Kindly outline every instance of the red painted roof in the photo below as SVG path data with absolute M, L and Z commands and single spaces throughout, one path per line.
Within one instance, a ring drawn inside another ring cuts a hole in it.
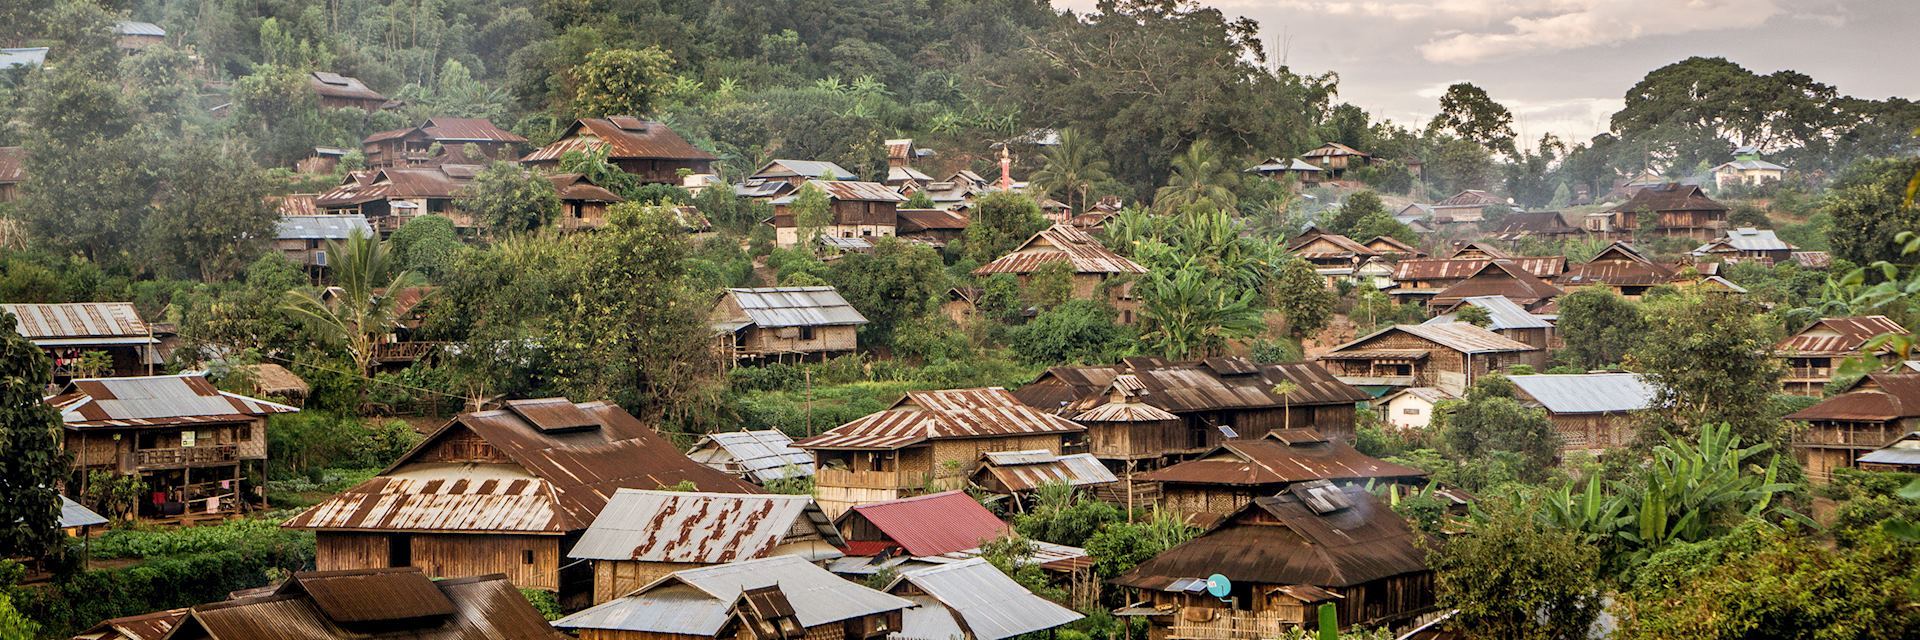
M 963 491 L 949 491 L 911 498 L 857 506 L 841 517 L 848 518 L 857 515 L 866 519 L 914 557 L 937 555 L 976 548 L 1007 533 L 1011 528 Z

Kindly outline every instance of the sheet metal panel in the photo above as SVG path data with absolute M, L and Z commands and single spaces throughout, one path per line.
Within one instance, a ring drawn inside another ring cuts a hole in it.
M 1025 274 L 1035 272 L 1048 263 L 1064 260 L 1070 263 L 1076 273 L 1146 273 L 1147 269 L 1134 261 L 1110 251 L 1084 230 L 1066 224 L 1057 224 L 1032 236 L 1016 250 L 974 270 L 974 275 L 991 275 L 997 273 Z
M 984 437 L 1079 432 L 1085 428 L 1062 417 L 1043 412 L 1021 403 L 1003 388 L 983 388 L 909 392 L 891 408 L 860 418 L 822 434 L 796 442 L 795 447 L 803 449 L 895 449 L 931 439 Z
M 114 337 L 127 338 L 150 338 L 149 328 L 131 302 L 91 302 L 85 303 L 41 304 L 0 304 L 0 308 L 15 316 L 15 332 L 30 340 Z
M 762 557 L 782 543 L 797 526 L 813 527 L 827 543 L 839 546 L 845 543 L 809 496 L 766 494 L 755 495 L 620 489 L 571 551 L 570 558 L 582 559 L 714 564 Z
M 346 240 L 355 232 L 370 238 L 375 236 L 371 226 L 363 215 L 357 214 L 336 215 L 282 216 L 276 224 L 276 238 L 282 240 L 306 240 L 310 239 L 331 240 Z
M 869 322 L 832 286 L 812 286 L 808 287 L 743 288 L 728 288 L 727 293 L 755 324 L 764 328 L 863 325 Z
M 678 571 L 625 597 L 609 601 L 554 622 L 555 627 L 566 629 L 596 629 L 715 636 L 731 617 L 744 591 L 777 585 L 803 626 L 811 627 L 906 609 L 913 602 L 850 582 L 792 555 L 766 558 Z
M 941 606 L 956 613 L 977 640 L 998 640 L 1057 627 L 1081 619 L 1082 615 L 1031 593 L 984 559 L 975 558 L 961 562 L 907 571 L 894 583 L 892 590 L 909 583 L 928 595 Z M 923 629 L 905 623 L 900 637 L 930 640 L 947 640 L 944 626 L 937 623 Z
M 710 443 L 721 448 L 756 481 L 763 482 L 787 477 L 790 472 L 798 476 L 812 476 L 815 460 L 811 453 L 792 447 L 794 441 L 784 433 L 776 430 L 725 432 L 708 434 L 693 448 L 697 449 Z
M 1515 375 L 1507 377 L 1526 394 L 1553 414 L 1589 414 L 1622 413 L 1641 410 L 1652 407 L 1658 395 L 1658 387 L 1637 373 L 1598 373 L 1594 374 L 1559 374 Z

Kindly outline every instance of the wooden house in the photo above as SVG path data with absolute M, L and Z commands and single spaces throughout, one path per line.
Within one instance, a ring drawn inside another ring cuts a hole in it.
M 1636 300 L 1654 287 L 1672 283 L 1679 277 L 1679 271 L 1670 266 L 1657 263 L 1641 254 L 1628 243 L 1616 241 L 1585 263 L 1572 266 L 1555 280 L 1558 285 L 1569 290 L 1580 287 L 1593 286 L 1605 287 L 1630 300 Z
M 1507 259 L 1495 259 L 1487 261 L 1465 278 L 1433 295 L 1428 302 L 1429 309 L 1451 311 L 1469 298 L 1503 297 L 1525 309 L 1537 309 L 1563 294 L 1562 289 L 1532 274 L 1515 262 Z
M 1041 450 L 1027 451 L 996 451 L 983 453 L 979 468 L 970 480 L 970 484 L 990 493 L 1013 497 L 1016 508 L 1025 507 L 1021 498 L 1049 484 L 1062 484 L 1075 488 L 1089 491 L 1112 485 L 1119 480 L 1099 459 L 1088 453 L 1062 454 Z
M 1431 386 L 1459 396 L 1481 376 L 1524 361 L 1536 347 L 1512 340 L 1471 324 L 1456 322 L 1446 324 L 1398 325 L 1384 328 L 1334 348 L 1318 357 L 1337 378 L 1351 385 L 1395 387 Z
M 1312 429 L 1289 429 L 1270 432 L 1255 439 L 1227 439 L 1211 451 L 1196 458 L 1142 474 L 1137 479 L 1160 484 L 1160 509 L 1191 522 L 1209 523 L 1239 510 L 1257 498 L 1274 495 L 1294 484 L 1327 480 L 1343 484 L 1365 484 L 1369 482 L 1424 484 L 1425 471 L 1376 459 L 1354 449 L 1351 445 L 1324 436 Z
M 513 161 L 519 157 L 519 147 L 528 142 L 523 136 L 501 129 L 485 118 L 433 117 L 414 127 L 377 132 L 362 140 L 362 151 L 368 168 L 407 167 L 448 163 L 463 164 L 488 164 L 495 161 Z
M 294 163 L 294 171 L 299 174 L 310 176 L 329 176 L 334 174 L 338 168 L 340 162 L 349 153 L 349 149 L 339 147 L 315 146 L 303 157 Z
M 360 214 L 384 237 L 420 215 L 437 215 L 449 218 L 458 228 L 471 229 L 476 226 L 474 220 L 454 204 L 460 193 L 483 168 L 473 164 L 442 164 L 431 166 L 382 169 L 350 175 L 341 184 L 317 197 L 314 203 L 330 215 Z
M 1902 436 L 1886 446 L 1863 455 L 1855 460 L 1859 468 L 1868 471 L 1887 471 L 1909 473 L 1920 473 L 1920 430 Z
M 273 248 L 315 276 L 329 268 L 334 257 L 328 254 L 331 243 L 344 243 L 355 234 L 370 238 L 376 237 L 374 230 L 363 215 L 355 213 L 340 215 L 283 216 L 277 221 Z
M 1013 251 L 975 269 L 972 273 L 981 278 L 1003 273 L 1015 275 L 1023 287 L 1047 265 L 1063 261 L 1072 269 L 1072 299 L 1102 301 L 1115 309 L 1118 323 L 1129 325 L 1134 323 L 1139 304 L 1133 295 L 1133 282 L 1126 277 L 1147 273 L 1145 267 L 1108 249 L 1087 232 L 1070 225 L 1057 224 L 1034 235 Z
M 1431 217 L 1434 222 L 1442 224 L 1453 223 L 1476 223 L 1484 220 L 1486 208 L 1498 205 L 1504 206 L 1508 202 L 1482 190 L 1468 189 L 1435 203 L 1432 207 Z
M 298 572 L 280 585 L 238 595 L 227 601 L 198 605 L 187 609 L 175 628 L 164 636 L 168 640 L 454 640 L 565 640 L 569 637 L 551 628 L 544 618 L 504 576 L 494 575 L 435 581 L 416 569 Z
M 1344 440 L 1352 439 L 1355 405 L 1371 396 L 1341 381 L 1315 363 L 1256 363 L 1238 356 L 1179 362 L 1153 357 L 1131 357 L 1114 366 L 1052 367 L 1015 393 L 1026 404 L 1072 417 L 1089 428 L 1089 451 L 1118 470 L 1130 467 L 1156 468 L 1181 457 L 1210 450 L 1228 438 L 1256 438 L 1278 429 L 1307 428 Z M 1275 389 L 1293 388 L 1283 396 Z
M 835 527 L 808 495 L 742 494 L 626 489 L 619 489 L 569 553 L 568 558 L 592 562 L 594 579 L 593 604 L 599 604 L 620 597 L 679 570 L 777 556 L 794 556 L 815 564 L 843 556 L 838 547 L 846 544 Z
M 1459 399 L 1455 395 L 1433 387 L 1406 387 L 1393 390 L 1370 403 L 1378 412 L 1380 419 L 1390 425 L 1399 429 L 1424 430 L 1430 426 L 1436 409 L 1442 401 Z
M 1523 403 L 1544 409 L 1562 441 L 1562 451 L 1599 452 L 1627 447 L 1636 435 L 1634 413 L 1655 407 L 1659 389 L 1638 373 L 1589 373 L 1572 374 L 1513 375 L 1508 377 L 1517 387 Z
M 548 172 L 569 152 L 604 152 L 608 161 L 627 173 L 637 176 L 643 184 L 681 184 L 681 171 L 696 174 L 710 174 L 717 157 L 689 143 L 665 124 L 627 116 L 577 119 L 556 141 L 538 149 L 521 158 L 521 163 Z
M 180 608 L 129 616 L 119 617 L 103 621 L 73 636 L 70 640 L 162 640 L 187 617 L 188 609 Z
M 1294 240 L 1289 247 L 1290 252 L 1313 265 L 1318 273 L 1326 280 L 1330 288 L 1336 280 L 1352 276 L 1356 267 L 1379 254 L 1371 248 L 1343 235 L 1314 231 Z
M 762 485 L 774 481 L 795 478 L 810 478 L 814 471 L 814 460 L 811 454 L 793 447 L 793 440 L 783 432 L 772 429 L 756 431 L 716 432 L 703 435 L 686 453 L 689 458 L 710 468 Z
M 165 29 L 154 23 L 128 20 L 116 21 L 113 31 L 116 47 L 128 56 L 134 55 L 151 47 L 165 45 L 167 34 Z
M 1427 305 L 1434 296 L 1482 270 L 1491 258 L 1444 258 L 1400 259 L 1394 266 L 1390 278 L 1394 287 L 1386 292 L 1395 299 L 1403 303 Z M 1534 278 L 1553 279 L 1566 269 L 1565 256 L 1543 256 L 1539 257 L 1516 257 L 1504 258 Z
M 1068 420 L 1024 405 L 1001 387 L 909 392 L 887 409 L 863 417 L 816 436 L 796 441 L 794 447 L 811 452 L 816 458 L 815 495 L 829 514 L 836 516 L 857 505 L 890 500 L 962 486 L 979 466 L 983 452 L 1042 450 L 1059 454 L 1086 429 Z
M 1888 446 L 1920 428 L 1920 373 L 1870 373 L 1846 388 L 1844 392 L 1787 416 L 1787 420 L 1807 422 L 1808 428 L 1795 433 L 1791 439 L 1795 455 L 1810 478 L 1825 482 L 1836 468 L 1857 468 L 1859 458 L 1868 453 Z
M 1314 185 L 1320 182 L 1327 171 L 1310 162 L 1296 158 L 1284 158 L 1272 157 L 1255 166 L 1248 168 L 1244 172 L 1257 174 L 1262 177 L 1277 181 L 1282 181 L 1291 178 L 1299 185 Z
M 1082 619 L 1083 615 L 1032 593 L 985 559 L 976 558 L 958 562 L 903 571 L 884 590 L 912 602 L 916 605 L 905 612 L 901 630 L 889 637 L 893 640 L 1002 640 L 1046 631 Z
M 607 211 L 612 205 L 623 202 L 624 198 L 590 181 L 582 174 L 558 173 L 546 176 L 547 180 L 552 183 L 562 203 L 562 212 L 554 225 L 563 231 L 569 231 L 600 228 L 608 224 Z
M 1787 373 L 1782 383 L 1784 392 L 1795 395 L 1821 397 L 1842 364 L 1851 357 L 1862 356 L 1864 347 L 1876 337 L 1884 334 L 1909 335 L 1906 328 L 1882 315 L 1823 318 L 1774 345 L 1775 354 L 1784 360 Z M 1892 364 L 1893 350 L 1883 346 L 1873 354 L 1886 364 Z
M 1337 180 L 1343 178 L 1347 170 L 1366 166 L 1371 159 L 1370 155 L 1337 142 L 1328 142 L 1319 147 L 1309 151 L 1301 156 L 1305 160 L 1323 170 L 1327 179 Z
M 856 506 L 836 518 L 835 524 L 847 541 L 844 558 L 833 561 L 828 567 L 834 574 L 864 577 L 887 571 L 899 572 L 929 565 L 945 564 L 980 557 L 985 544 L 1014 534 L 1012 528 L 965 492 L 955 490 Z M 1084 575 L 1094 562 L 1084 549 L 1029 539 L 1029 555 L 1022 560 L 1054 575 Z
M 722 337 L 726 350 L 734 360 L 787 360 L 825 357 L 854 351 L 857 347 L 857 330 L 868 321 L 830 285 L 805 287 L 729 288 L 723 293 L 710 314 L 710 325 Z
M 1499 295 L 1465 297 L 1453 307 L 1453 311 L 1430 319 L 1425 324 L 1446 324 L 1458 321 L 1461 308 L 1472 307 L 1483 309 L 1487 312 L 1489 323 L 1485 328 L 1499 335 L 1533 347 L 1538 351 L 1528 352 L 1522 362 L 1538 369 L 1546 368 L 1548 351 L 1556 341 L 1555 325 L 1546 318 L 1530 312 L 1509 298 Z
M 772 201 L 774 215 L 770 222 L 775 230 L 775 245 L 784 248 L 797 247 L 804 241 L 793 206 L 805 189 L 812 188 L 824 192 L 830 204 L 830 219 L 818 232 L 823 237 L 864 240 L 870 242 L 875 238 L 895 236 L 899 218 L 898 206 L 907 199 L 883 184 L 868 182 L 810 180 L 794 191 Z
M 668 575 L 614 599 L 554 621 L 553 627 L 571 632 L 582 640 L 763 640 L 789 639 L 824 640 L 883 640 L 901 629 L 903 613 L 915 603 L 845 580 L 792 555 L 765 558 L 685 569 Z
M 887 151 L 888 174 L 884 181 L 888 186 L 898 188 L 923 185 L 934 181 L 930 176 L 914 168 L 913 164 L 921 158 L 934 155 L 934 150 L 915 146 L 913 139 L 890 139 L 883 141 Z
M 72 455 L 67 491 L 85 496 L 93 471 L 137 479 L 142 498 L 135 511 L 139 517 L 190 520 L 205 517 L 221 518 L 244 511 L 262 502 L 262 487 L 248 484 L 266 474 L 268 416 L 297 412 L 298 408 L 220 391 L 198 374 L 137 377 L 74 379 L 46 402 L 60 412 L 63 423 L 63 448 Z
M 360 79 L 329 72 L 315 71 L 308 74 L 307 83 L 309 87 L 316 95 L 321 106 L 327 108 L 358 108 L 370 112 L 385 108 L 389 103 L 389 98 L 369 88 Z
M 904 240 L 911 240 L 939 248 L 963 237 L 969 222 L 968 214 L 961 212 L 937 209 L 897 209 L 896 235 Z
M 0 310 L 13 316 L 13 330 L 33 343 L 47 354 L 53 365 L 53 383 L 60 384 L 77 377 L 132 376 L 151 373 L 159 358 L 153 347 L 159 343 L 151 326 L 144 321 L 131 302 L 90 302 L 53 304 L 0 304 Z M 90 370 L 86 355 L 93 352 L 106 353 L 107 359 L 97 362 L 105 368 Z
M 1770 182 L 1778 182 L 1784 178 L 1786 167 L 1761 159 L 1757 148 L 1750 146 L 1744 146 L 1735 150 L 1735 159 L 1715 167 L 1711 171 L 1717 187 L 1723 191 L 1735 186 L 1757 186 Z
M 1395 259 L 1414 258 L 1426 257 L 1426 252 L 1406 242 L 1390 236 L 1381 235 L 1368 240 L 1362 244 L 1376 255 Z
M 563 398 L 506 401 L 504 408 L 461 413 L 375 477 L 323 501 L 288 520 L 283 527 L 315 531 L 317 538 L 316 566 L 322 570 L 417 567 L 434 577 L 459 577 L 503 573 L 518 587 L 558 592 L 563 602 L 583 603 L 591 593 L 591 567 L 562 560 L 617 490 L 676 488 L 685 482 L 702 491 L 757 493 L 758 487 L 688 460 L 669 441 L 620 408 L 607 402 L 576 403 Z
M 1645 233 L 1666 237 L 1685 237 L 1704 242 L 1721 235 L 1727 227 L 1728 208 L 1708 197 L 1699 186 L 1670 182 L 1639 190 L 1627 201 L 1598 218 L 1590 216 L 1587 221 L 1589 231 L 1605 233 L 1641 233 L 1643 223 L 1652 225 Z
M 1786 262 L 1791 259 L 1795 246 L 1780 239 L 1773 230 L 1748 227 L 1728 229 L 1723 235 L 1695 249 L 1691 254 L 1698 258 L 1716 259 L 1728 263 L 1750 261 L 1768 265 Z
M 25 181 L 25 151 L 23 147 L 14 146 L 8 147 L 0 146 L 0 203 L 13 202 L 19 198 L 19 185 Z
M 1317 626 L 1319 604 L 1334 603 L 1338 627 L 1390 625 L 1433 610 L 1435 602 L 1434 579 L 1418 536 L 1399 515 L 1360 486 L 1339 487 L 1325 482 L 1296 484 L 1275 496 L 1258 498 L 1196 538 L 1173 547 L 1110 582 L 1140 591 L 1142 603 L 1128 610 L 1148 617 L 1150 640 L 1251 640 L 1280 637 L 1292 629 L 1311 630 Z M 1205 593 L 1206 579 L 1215 573 L 1230 579 L 1230 597 L 1223 599 Z
M 785 183 L 790 187 L 797 188 L 810 181 L 859 181 L 859 176 L 835 163 L 828 161 L 785 159 L 773 159 L 764 164 L 748 177 L 748 185 L 754 184 L 755 180 Z
M 1528 211 L 1507 213 L 1496 221 L 1483 221 L 1481 225 L 1482 232 L 1502 240 L 1513 241 L 1525 238 L 1557 238 L 1584 233 L 1581 227 L 1568 224 L 1559 211 Z

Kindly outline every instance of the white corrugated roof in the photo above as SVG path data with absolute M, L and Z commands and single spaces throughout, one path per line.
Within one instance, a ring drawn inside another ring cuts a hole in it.
M 913 602 L 850 582 L 795 556 L 777 556 L 769 558 L 683 570 L 665 577 L 624 597 L 612 600 L 553 622 L 560 629 L 596 629 L 714 637 L 725 626 L 743 591 L 777 585 L 793 608 L 800 625 L 811 627 L 909 608 Z
M 1493 295 L 1462 298 L 1461 303 L 1488 310 L 1490 320 L 1490 328 L 1495 331 L 1513 329 L 1552 328 L 1552 324 L 1528 311 L 1504 296 Z M 1458 322 L 1458 311 L 1433 318 L 1424 323 L 1431 325 Z
M 282 216 L 276 224 L 276 238 L 282 240 L 304 240 L 308 239 L 347 240 L 355 230 L 367 237 L 374 237 L 374 232 L 364 215 L 357 214 L 343 215 Z
M 1659 389 L 1636 373 L 1595 373 L 1590 374 L 1549 374 L 1508 376 L 1518 387 L 1552 413 L 1561 414 L 1615 413 L 1646 409 L 1653 405 Z
M 984 559 L 976 558 L 961 562 L 907 571 L 891 584 L 888 591 L 894 591 L 906 582 L 924 592 L 940 605 L 958 615 L 975 640 L 997 640 L 1057 627 L 1081 619 L 1082 615 L 1031 593 Z M 904 623 L 902 631 L 893 637 L 914 640 L 948 640 L 950 629 L 933 615 L 923 620 L 917 615 Z
M 812 476 L 814 459 L 809 452 L 792 447 L 793 440 L 785 433 L 775 430 L 710 433 L 703 437 L 703 442 L 695 444 L 696 451 L 708 441 L 722 449 L 756 481 L 761 483 L 790 476 Z
M 815 286 L 811 287 L 731 288 L 726 290 L 754 324 L 764 328 L 809 326 L 862 325 L 867 323 L 867 319 L 851 306 L 832 286 Z

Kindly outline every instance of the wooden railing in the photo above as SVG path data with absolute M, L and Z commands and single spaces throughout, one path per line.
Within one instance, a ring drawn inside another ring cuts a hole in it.
M 853 487 L 883 489 L 916 489 L 927 485 L 927 478 L 926 472 L 872 471 L 855 471 L 836 469 L 821 469 L 816 472 L 815 483 L 822 486 Z
M 383 363 L 400 362 L 411 362 L 419 360 L 430 354 L 433 350 L 447 343 L 441 342 L 414 341 L 410 342 L 382 343 L 374 345 L 373 354 L 375 361 Z
M 206 446 L 167 448 L 136 450 L 134 456 L 136 466 L 142 468 L 168 468 L 204 464 L 217 464 L 238 461 L 237 447 L 233 445 L 213 445 Z
M 1184 619 L 1184 613 L 1178 616 L 1168 630 L 1167 640 L 1264 640 L 1282 636 L 1285 630 L 1301 626 L 1298 609 L 1289 617 L 1278 611 L 1249 612 L 1220 610 L 1214 619 L 1204 622 L 1193 622 Z
M 1813 427 L 1794 435 L 1792 443 L 1806 445 L 1838 445 L 1869 448 L 1877 448 L 1885 446 L 1893 440 L 1903 434 L 1902 430 L 1878 424 L 1868 424 L 1855 427 L 1841 427 L 1819 426 Z

